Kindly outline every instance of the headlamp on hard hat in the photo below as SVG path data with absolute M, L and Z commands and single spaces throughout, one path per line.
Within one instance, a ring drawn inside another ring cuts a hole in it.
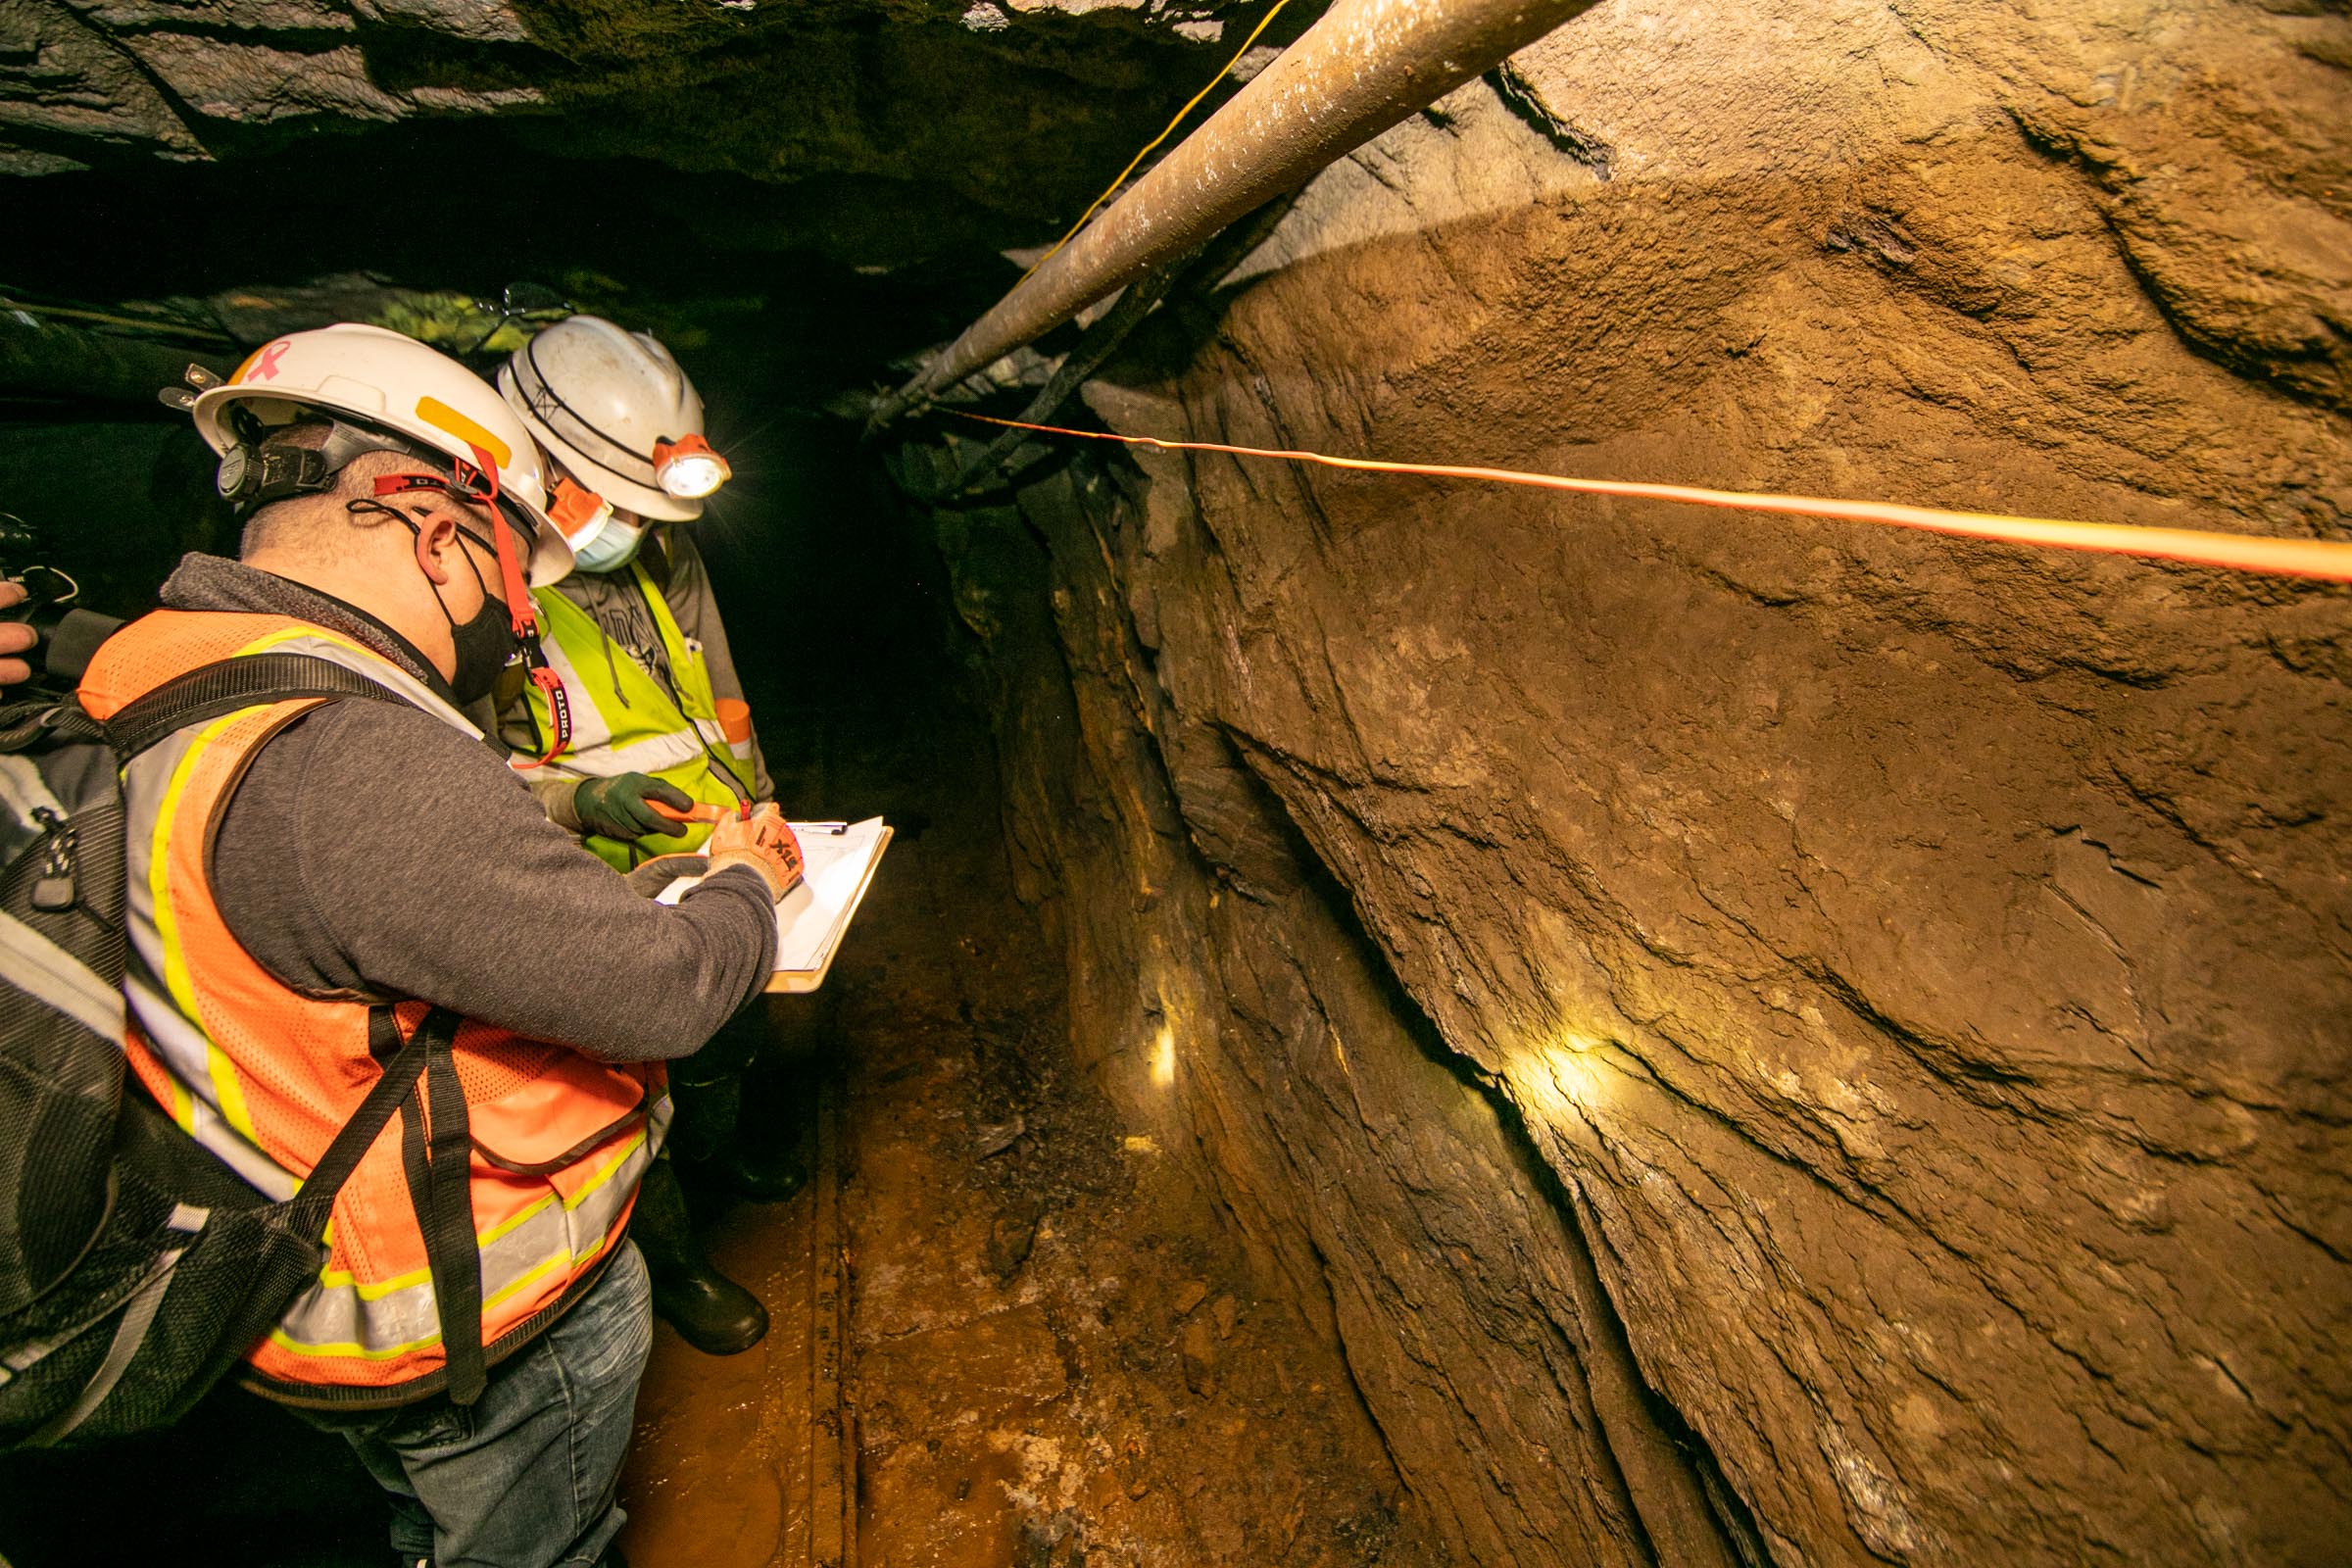
M 234 409 L 227 421 L 236 439 L 221 453 L 216 478 L 218 493 L 241 513 L 295 496 L 318 493 L 332 487 L 340 470 L 359 456 L 371 451 L 417 452 L 417 443 L 341 418 L 298 418 L 290 424 L 267 425 L 243 409 Z
M 613 510 L 610 502 L 594 491 L 560 474 L 555 479 L 548 514 L 576 551 L 613 516 Z
M 698 500 L 711 495 L 731 477 L 731 468 L 726 460 L 711 449 L 703 435 L 691 433 L 678 438 L 657 441 L 653 457 L 656 480 L 664 492 L 679 499 Z

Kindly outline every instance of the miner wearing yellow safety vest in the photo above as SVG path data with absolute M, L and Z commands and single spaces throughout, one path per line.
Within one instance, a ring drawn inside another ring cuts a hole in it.
M 545 515 L 539 461 L 527 431 L 480 378 L 417 342 L 371 327 L 343 325 L 277 338 L 193 401 L 198 430 L 220 457 L 220 489 L 246 515 L 240 561 L 190 555 L 161 591 L 164 605 L 100 647 L 79 688 L 82 706 L 102 719 L 173 679 L 225 660 L 293 652 L 338 666 L 364 693 L 335 701 L 260 699 L 142 752 L 124 770 L 129 886 L 128 1059 L 138 1082 L 186 1132 L 271 1201 L 292 1195 L 407 1040 L 434 1042 L 427 1078 L 337 1192 L 323 1269 L 248 1359 L 246 1384 L 348 1440 L 394 1503 L 392 1544 L 402 1562 L 527 1568 L 617 1562 L 615 1485 L 652 1335 L 647 1273 L 623 1227 L 669 1117 L 663 1060 L 692 1054 L 763 984 L 773 964 L 773 906 L 799 871 L 789 830 L 772 814 L 723 824 L 710 839 L 714 871 L 672 908 L 655 904 L 559 830 L 464 713 L 527 639 L 526 584 L 562 573 L 571 556 Z
M 551 515 L 564 531 L 578 563 L 570 576 L 534 592 L 547 632 L 545 650 L 569 698 L 569 742 L 557 749 L 557 716 L 542 691 L 515 680 L 503 689 L 497 728 L 551 817 L 615 867 L 626 871 L 656 856 L 700 849 L 712 831 L 708 821 L 678 822 L 659 808 L 712 817 L 773 796 L 692 524 L 729 470 L 708 444 L 700 395 L 663 344 L 600 318 L 578 315 L 545 327 L 497 370 L 497 386 L 551 463 Z M 776 1124 L 739 1143 L 740 1069 L 760 1046 L 760 1014 L 750 1012 L 672 1077 L 678 1111 L 673 1155 L 724 1180 L 733 1195 L 770 1202 L 789 1198 L 803 1181 L 795 1150 Z M 655 1309 L 706 1354 L 735 1354 L 759 1342 L 768 1323 L 760 1300 L 713 1266 L 695 1239 L 670 1158 L 649 1171 L 637 1234 L 653 1275 Z
M 729 472 L 706 440 L 702 399 L 674 359 L 658 339 L 580 314 L 542 329 L 497 370 L 498 387 L 551 462 L 551 514 L 575 552 L 575 572 L 535 594 L 547 627 L 546 652 L 570 695 L 570 744 L 533 771 L 533 787 L 558 822 L 576 827 L 590 850 L 624 871 L 656 856 L 700 849 L 710 832 L 708 822 L 679 823 L 645 808 L 650 799 L 683 811 L 698 807 L 728 809 L 773 797 L 711 586 L 689 526 Z M 554 718 L 544 693 L 526 686 L 501 716 L 507 740 L 524 760 L 541 757 L 553 739 Z

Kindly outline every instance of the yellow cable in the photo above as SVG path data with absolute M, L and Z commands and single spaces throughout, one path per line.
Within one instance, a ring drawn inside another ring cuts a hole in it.
M 1111 198 L 1140 164 L 1165 141 L 1209 93 L 1230 74 L 1287 4 L 1289 0 L 1277 0 L 1236 53 L 1210 81 L 1193 97 L 1159 134 L 1136 154 L 1110 184 L 1086 210 L 1075 223 L 1022 274 L 1022 282 L 1074 238 L 1103 204 Z

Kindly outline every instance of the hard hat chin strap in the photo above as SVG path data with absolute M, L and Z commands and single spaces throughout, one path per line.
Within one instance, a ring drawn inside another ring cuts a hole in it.
M 551 713 L 553 735 L 549 749 L 527 766 L 544 766 L 570 747 L 573 732 L 567 691 L 544 653 L 536 606 L 514 546 L 512 529 L 501 525 L 496 531 L 498 564 L 512 622 L 531 684 L 541 692 Z M 500 489 L 496 462 L 480 447 L 473 447 L 476 465 L 472 471 L 486 483 L 486 501 L 495 512 Z M 456 476 L 462 480 L 469 473 L 466 464 L 454 465 Z
M 548 662 L 538 635 L 535 631 L 522 639 L 522 655 L 531 684 L 541 692 L 550 711 L 553 734 L 548 750 L 534 760 L 518 765 L 517 770 L 526 770 L 546 765 L 570 747 L 572 735 L 572 724 L 566 689 L 558 673 Z
M 393 474 L 378 476 L 372 483 L 377 497 L 416 490 L 433 490 L 491 512 L 495 523 L 492 545 L 513 628 L 518 639 L 530 640 L 538 634 L 537 612 L 514 539 L 514 531 L 498 505 L 500 494 L 496 463 L 476 446 L 477 466 L 454 459 L 450 478 L 419 474 Z

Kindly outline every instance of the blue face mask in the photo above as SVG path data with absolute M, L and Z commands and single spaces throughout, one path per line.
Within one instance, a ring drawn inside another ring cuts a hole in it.
M 597 531 L 585 544 L 574 546 L 576 569 L 593 573 L 614 571 L 628 564 L 638 552 L 646 532 L 642 525 L 623 522 L 617 515 L 607 517 Z

